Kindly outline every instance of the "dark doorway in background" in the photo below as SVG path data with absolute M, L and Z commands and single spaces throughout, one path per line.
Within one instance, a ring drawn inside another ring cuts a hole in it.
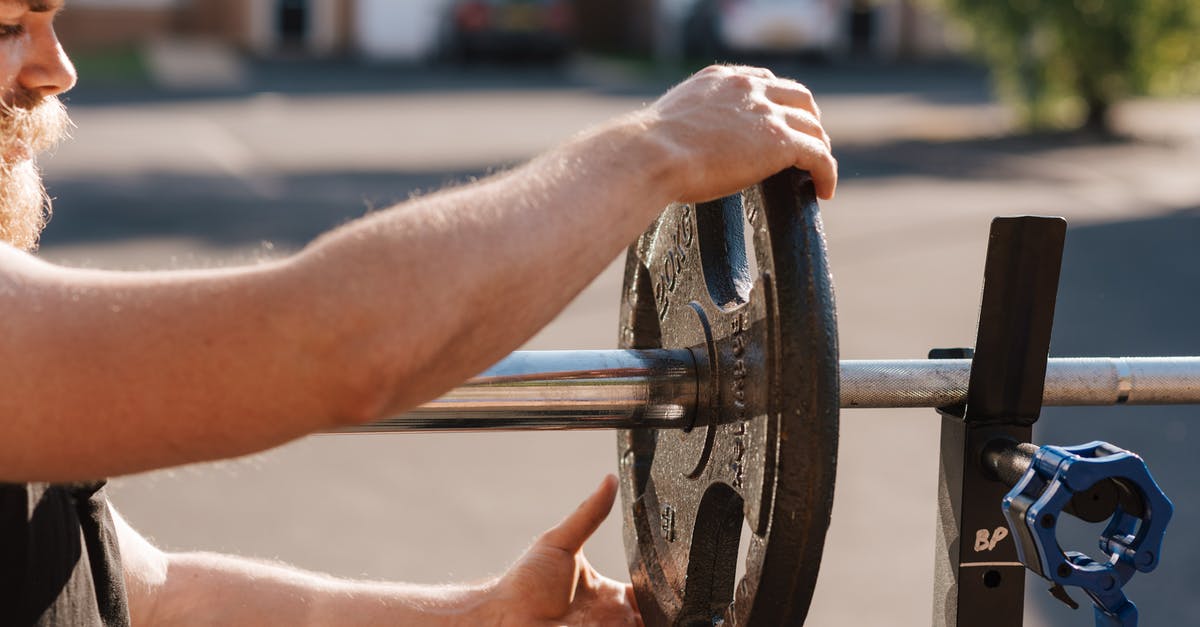
M 278 0 L 277 11 L 278 32 L 282 46 L 288 48 L 303 48 L 307 39 L 309 23 L 309 0 Z
M 865 58 L 873 55 L 875 42 L 875 4 L 866 0 L 855 0 L 852 5 L 849 23 L 850 29 L 851 54 L 856 58 Z

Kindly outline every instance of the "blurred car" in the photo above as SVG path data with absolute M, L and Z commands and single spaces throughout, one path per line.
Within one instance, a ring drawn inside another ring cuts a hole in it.
M 573 48 L 573 16 L 569 0 L 456 0 L 450 7 L 448 50 L 452 57 L 467 61 L 498 58 L 534 58 L 556 60 L 564 58 Z
M 841 20 L 844 3 L 839 0 L 698 0 L 685 27 L 685 45 L 688 52 L 706 55 L 773 53 L 806 53 L 824 55 L 832 53 L 841 42 Z

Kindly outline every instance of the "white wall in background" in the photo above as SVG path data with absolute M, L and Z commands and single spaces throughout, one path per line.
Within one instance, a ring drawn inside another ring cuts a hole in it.
M 359 51 L 366 57 L 380 60 L 419 61 L 432 56 L 436 53 L 444 26 L 443 21 L 450 0 L 358 0 L 354 28 Z

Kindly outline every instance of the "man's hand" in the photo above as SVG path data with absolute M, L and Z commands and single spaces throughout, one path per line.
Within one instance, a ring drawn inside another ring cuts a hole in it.
M 517 625 L 567 625 L 578 626 L 641 625 L 631 585 L 619 583 L 600 574 L 589 564 L 582 552 L 582 546 L 608 514 L 613 504 L 617 488 L 616 478 L 610 475 L 580 507 L 558 525 L 541 535 L 534 544 L 508 572 L 503 575 L 492 590 L 492 602 L 486 604 L 485 617 L 488 624 Z
M 698 73 L 663 96 L 654 104 L 640 113 L 647 133 L 666 146 L 674 164 L 671 177 L 677 201 L 690 202 L 710 200 L 753 184 L 779 171 L 793 166 L 812 173 L 818 196 L 825 199 L 833 198 L 837 182 L 837 161 L 832 157 L 830 139 L 821 125 L 820 112 L 810 91 L 800 83 L 777 77 L 767 69 L 733 66 L 712 66 Z

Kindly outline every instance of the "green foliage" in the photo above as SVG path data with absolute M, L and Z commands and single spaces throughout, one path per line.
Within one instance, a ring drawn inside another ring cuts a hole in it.
M 90 85 L 116 85 L 149 84 L 150 78 L 143 52 L 138 48 L 124 46 L 119 47 L 88 51 L 80 54 L 72 54 L 71 59 L 83 81 Z
M 1109 107 L 1122 98 L 1134 94 L 1165 95 L 1200 91 L 1200 0 L 938 0 L 966 25 L 976 47 L 992 69 L 1000 93 L 1016 103 L 1025 122 L 1035 129 L 1087 126 L 1095 130 L 1107 130 Z

